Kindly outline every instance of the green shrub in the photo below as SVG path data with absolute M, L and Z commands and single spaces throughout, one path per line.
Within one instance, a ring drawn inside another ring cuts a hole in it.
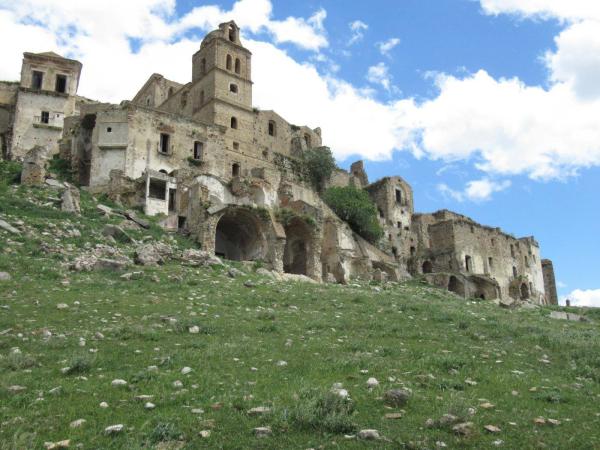
M 72 183 L 74 182 L 74 175 L 75 173 L 71 166 L 71 161 L 63 159 L 58 157 L 56 154 L 49 162 L 49 171 L 57 175 L 59 179 Z
M 301 393 L 299 399 L 294 408 L 289 411 L 289 423 L 295 428 L 307 431 L 319 431 L 333 433 L 349 433 L 355 431 L 358 426 L 352 421 L 352 417 L 354 410 L 354 404 L 349 398 L 343 398 L 338 394 L 331 392 L 321 392 L 312 390 L 308 390 Z
M 354 231 L 367 240 L 373 243 L 379 240 L 383 235 L 383 231 L 378 221 L 377 215 L 378 213 L 377 208 L 370 198 L 366 191 L 350 186 L 345 187 L 333 187 L 328 189 L 324 195 L 324 200 L 342 220 L 346 221 Z
M 321 192 L 323 189 L 326 181 L 329 180 L 333 172 L 337 167 L 331 151 L 328 147 L 320 147 L 307 150 L 302 154 L 310 177 L 311 182 L 317 191 Z

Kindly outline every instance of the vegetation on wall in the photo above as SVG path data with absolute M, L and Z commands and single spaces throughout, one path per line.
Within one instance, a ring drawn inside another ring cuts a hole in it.
M 313 185 L 318 192 L 322 192 L 326 182 L 329 180 L 333 172 L 337 167 L 331 151 L 328 147 L 317 147 L 305 151 L 303 156 L 308 172 L 310 180 Z
M 316 226 L 316 222 L 314 218 L 306 214 L 300 214 L 288 208 L 279 208 L 276 213 L 276 218 L 282 225 L 287 226 L 291 224 L 294 219 L 298 219 L 305 222 L 308 226 L 314 227 Z
M 383 235 L 383 230 L 378 221 L 377 215 L 378 213 L 377 208 L 370 198 L 367 192 L 352 186 L 345 187 L 333 187 L 328 189 L 323 196 L 324 200 L 342 220 L 346 221 L 354 231 L 367 240 L 373 243 L 378 241 Z

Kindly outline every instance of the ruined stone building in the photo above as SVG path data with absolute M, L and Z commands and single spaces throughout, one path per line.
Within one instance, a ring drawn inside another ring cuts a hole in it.
M 517 239 L 496 228 L 485 227 L 464 216 L 447 211 L 415 215 L 412 187 L 400 177 L 387 177 L 370 184 L 361 160 L 351 165 L 350 171 L 336 170 L 328 181 L 328 186 L 353 186 L 366 190 L 378 210 L 384 236 L 376 246 L 357 235 L 323 201 L 308 179 L 302 160 L 304 151 L 322 146 L 321 129 L 291 124 L 273 111 L 257 110 L 252 104 L 251 52 L 242 45 L 236 23 L 227 21 L 206 36 L 192 59 L 191 80 L 184 83 L 169 80 L 159 74 L 153 74 L 131 100 L 118 105 L 86 101 L 76 95 L 81 64 L 51 53 L 25 54 L 20 84 L 0 83 L 0 128 L 4 158 L 24 159 L 35 146 L 70 161 L 80 184 L 93 192 L 103 192 L 127 206 L 143 208 L 148 215 L 161 215 L 164 227 L 188 233 L 205 249 L 232 260 L 259 261 L 277 271 L 306 275 L 314 279 L 344 283 L 354 278 L 399 280 L 419 275 L 464 297 L 529 299 L 538 303 L 557 302 L 552 263 L 541 259 L 539 245 L 532 237 Z

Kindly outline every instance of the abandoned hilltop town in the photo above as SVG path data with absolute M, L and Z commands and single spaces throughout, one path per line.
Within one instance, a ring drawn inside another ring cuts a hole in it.
M 539 243 L 532 237 L 516 238 L 496 228 L 479 224 L 467 217 L 447 210 L 430 213 L 415 213 L 411 186 L 399 176 L 387 177 L 370 183 L 361 160 L 352 164 L 349 172 L 337 168 L 325 182 L 325 188 L 351 186 L 365 191 L 376 206 L 383 237 L 372 243 L 360 236 L 326 204 L 306 173 L 302 155 L 323 145 L 321 129 L 290 124 L 275 112 L 256 109 L 252 104 L 251 52 L 242 45 L 238 26 L 233 21 L 224 23 L 205 37 L 192 59 L 191 81 L 180 83 L 153 73 L 132 99 L 117 105 L 97 102 L 76 95 L 83 64 L 52 52 L 24 54 L 20 82 L 0 82 L 0 143 L 3 159 L 23 161 L 22 183 L 34 184 L 44 182 L 46 161 L 55 156 L 69 162 L 79 185 L 93 193 L 103 193 L 126 206 L 142 208 L 147 215 L 161 215 L 164 228 L 189 234 L 203 249 L 230 260 L 259 261 L 274 271 L 304 275 L 318 282 L 346 283 L 355 278 L 400 281 L 417 275 L 462 297 L 522 301 L 544 304 L 558 304 L 552 261 L 541 258 Z

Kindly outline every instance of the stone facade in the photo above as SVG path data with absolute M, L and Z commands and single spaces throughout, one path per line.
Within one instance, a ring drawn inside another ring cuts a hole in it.
M 143 208 L 146 214 L 162 216 L 161 223 L 165 228 L 189 234 L 205 249 L 227 259 L 257 261 L 277 271 L 304 275 L 316 279 L 344 283 L 354 278 L 397 281 L 416 275 L 466 298 L 472 297 L 512 299 L 551 303 L 556 298 L 551 264 L 541 263 L 539 245 L 532 237 L 517 239 L 496 228 L 485 227 L 468 218 L 449 211 L 415 215 L 412 186 L 396 175 L 370 183 L 361 160 L 352 164 L 349 171 L 336 169 L 324 186 L 353 186 L 366 191 L 377 208 L 384 237 L 374 245 L 352 231 L 324 202 L 308 180 L 303 154 L 306 150 L 322 147 L 321 129 L 291 124 L 275 112 L 259 110 L 252 105 L 251 53 L 240 42 L 238 25 L 229 21 L 207 35 L 192 58 L 191 82 L 174 82 L 158 74 L 151 75 L 132 100 L 118 105 L 77 101 L 76 87 L 81 66 L 52 54 L 26 55 L 21 85 L 0 84 L 0 131 L 14 158 L 32 143 L 59 150 L 61 158 L 69 161 L 80 183 L 93 192 L 103 192 L 127 206 Z M 47 127 L 33 127 L 35 134 L 27 135 L 24 119 L 33 115 L 33 108 L 64 111 L 57 119 L 55 134 L 43 137 Z M 48 85 L 32 91 L 33 71 L 43 67 L 47 83 L 59 69 L 68 73 L 67 93 L 48 93 Z M 36 161 L 43 160 L 39 150 L 29 156 Z
M 544 287 L 546 295 L 546 303 L 552 305 L 558 305 L 558 298 L 555 277 L 553 265 L 552 261 L 547 259 L 542 259 L 542 269 L 543 273 Z
M 58 153 L 58 143 L 62 135 L 64 121 L 66 117 L 78 114 L 79 104 L 91 101 L 77 96 L 77 90 L 82 66 L 80 62 L 62 57 L 53 52 L 37 53 L 26 52 L 23 56 L 20 83 L 0 82 L 0 144 L 3 158 L 8 159 L 23 160 L 26 154 L 35 147 L 45 149 L 46 158 Z

